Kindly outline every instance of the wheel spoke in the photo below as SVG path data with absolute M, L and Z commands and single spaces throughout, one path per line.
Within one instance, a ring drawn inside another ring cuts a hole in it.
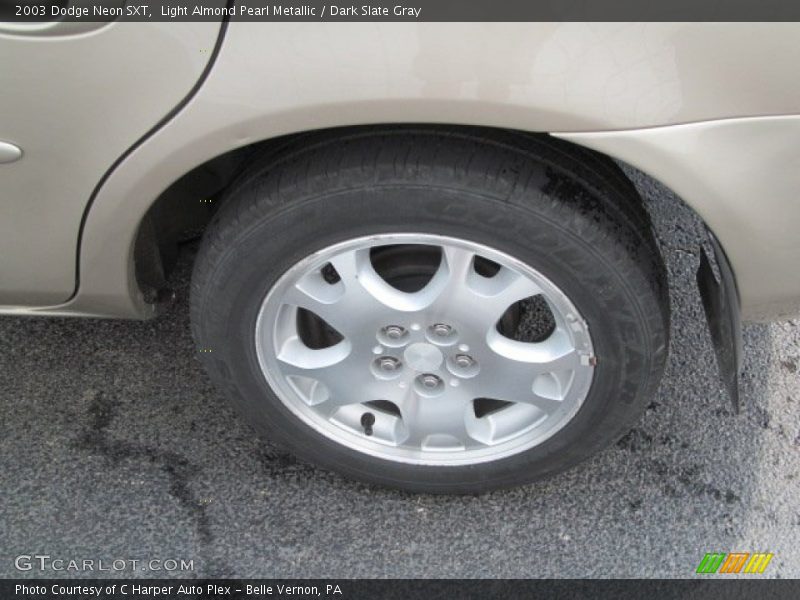
M 550 413 L 558 409 L 564 400 L 571 373 L 581 365 L 579 353 L 572 347 L 566 332 L 557 329 L 546 341 L 534 343 L 519 342 L 505 337 L 495 330 L 490 333 L 487 340 L 491 352 L 484 358 L 482 372 L 492 376 L 480 378 L 479 391 L 482 396 L 506 401 L 533 404 L 545 412 Z
M 512 304 L 524 299 L 541 293 L 541 288 L 528 278 L 503 266 L 498 273 L 490 278 L 481 278 L 476 281 L 475 292 L 484 299 L 484 307 L 491 315 L 496 317 L 495 323 Z
M 346 313 L 341 310 L 342 302 L 342 292 L 326 282 L 320 273 L 315 272 L 306 276 L 291 288 L 284 297 L 284 303 L 311 311 L 345 336 L 344 331 L 350 328 L 351 322 Z
M 400 408 L 401 413 L 408 435 L 403 443 L 415 448 L 430 449 L 469 448 L 481 443 L 473 437 L 476 419 L 471 404 L 471 398 L 464 394 L 448 390 L 440 396 L 431 398 L 420 395 L 412 391 L 407 394 Z
M 443 259 L 437 272 L 422 292 L 429 296 L 432 312 L 437 315 L 458 315 L 472 325 L 486 331 L 494 327 L 505 311 L 514 303 L 525 298 L 541 293 L 541 288 L 530 279 L 504 266 L 492 277 L 483 277 L 474 270 L 474 262 L 476 253 L 456 247 L 446 246 L 443 250 Z
M 532 370 L 534 374 L 557 370 L 572 369 L 580 364 L 580 359 L 566 332 L 562 328 L 558 328 L 546 339 L 540 342 L 523 342 L 507 338 L 496 330 L 489 331 L 486 341 L 491 353 L 488 360 L 496 361 L 496 366 L 501 369 L 505 366 L 511 368 L 516 363 L 522 363 Z
M 535 378 L 528 372 L 520 366 L 512 369 L 507 369 L 502 374 L 503 382 L 475 382 L 472 387 L 477 397 L 516 403 L 529 404 L 548 414 L 555 412 L 562 406 L 564 400 L 544 396 L 534 390 L 534 384 Z
M 294 386 L 302 385 L 302 379 L 309 379 L 324 385 L 324 391 L 313 387 L 315 397 L 305 399 L 309 404 L 325 404 L 324 410 L 330 413 L 340 406 L 364 401 L 362 395 L 377 383 L 366 368 L 369 364 L 368 359 L 360 360 L 355 356 L 348 341 L 344 340 L 332 347 L 321 349 L 310 349 L 297 337 L 291 337 L 284 342 L 277 356 L 283 374 L 293 379 Z
M 365 327 L 391 312 L 384 300 L 394 292 L 400 293 L 384 282 L 371 266 L 368 252 L 352 251 L 335 256 L 330 261 L 341 279 L 333 284 L 326 281 L 320 270 L 316 270 L 302 277 L 286 294 L 284 298 L 285 303 L 309 310 L 325 321 L 345 337 L 354 338 L 364 334 Z
M 474 271 L 474 261 L 476 256 L 476 252 L 454 246 L 443 246 L 443 259 L 442 264 L 446 269 L 449 276 L 449 280 L 455 284 L 454 289 L 458 289 L 462 285 L 466 283 L 468 279 Z
M 443 246 L 442 251 L 442 259 L 438 268 L 434 275 L 422 291 L 427 295 L 433 311 L 444 314 L 458 303 L 471 303 L 474 299 L 470 293 L 471 287 L 470 283 L 473 277 L 478 277 L 473 268 L 475 252 L 452 246 Z

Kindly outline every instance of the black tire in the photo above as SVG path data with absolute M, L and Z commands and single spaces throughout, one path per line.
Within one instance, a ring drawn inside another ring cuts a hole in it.
M 632 185 L 613 162 L 603 156 L 545 136 L 490 130 L 419 126 L 356 129 L 308 135 L 289 141 L 255 161 L 234 186 L 205 235 L 193 274 L 191 306 L 193 334 L 208 372 L 246 418 L 266 438 L 305 460 L 363 481 L 421 492 L 470 493 L 527 483 L 568 468 L 616 441 L 638 420 L 662 375 L 668 346 L 669 310 L 664 266 L 647 215 Z M 544 273 L 569 296 L 589 325 L 598 362 L 590 392 L 576 416 L 565 427 L 542 444 L 507 458 L 468 466 L 449 467 L 409 465 L 370 457 L 329 440 L 298 420 L 271 391 L 259 367 L 253 333 L 257 311 L 268 290 L 289 267 L 316 250 L 361 235 L 409 231 L 464 237 L 508 253 Z

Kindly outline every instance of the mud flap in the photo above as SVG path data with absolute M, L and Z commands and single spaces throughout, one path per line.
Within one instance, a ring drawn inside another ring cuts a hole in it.
M 739 299 L 733 272 L 723 250 L 713 235 L 709 232 L 710 247 L 713 251 L 718 274 L 713 267 L 705 248 L 701 246 L 700 261 L 697 273 L 697 282 L 717 360 L 721 380 L 727 390 L 735 411 L 738 415 L 740 409 L 739 386 L 739 378 L 742 350 L 742 337 Z

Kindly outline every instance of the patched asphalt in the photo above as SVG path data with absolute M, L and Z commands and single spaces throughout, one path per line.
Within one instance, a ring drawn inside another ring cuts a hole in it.
M 678 200 L 649 181 L 639 178 L 669 262 L 673 321 L 670 357 L 664 380 L 640 424 L 620 442 L 571 471 L 532 486 L 478 496 L 446 497 L 407 494 L 361 485 L 300 463 L 262 443 L 228 406 L 200 368 L 189 333 L 187 297 L 191 249 L 187 249 L 174 281 L 179 298 L 164 316 L 150 322 L 0 318 L 0 491 L 0 576 L 9 577 L 76 575 L 66 571 L 16 571 L 13 560 L 19 555 L 44 554 L 60 559 L 193 560 L 194 571 L 169 576 L 267 577 L 691 577 L 705 552 L 772 552 L 775 556 L 763 577 L 800 577 L 800 372 L 800 320 L 745 327 L 742 415 L 734 415 L 717 378 L 717 369 L 695 287 L 698 224 Z M 125 570 L 123 576 L 164 576 L 165 572 Z

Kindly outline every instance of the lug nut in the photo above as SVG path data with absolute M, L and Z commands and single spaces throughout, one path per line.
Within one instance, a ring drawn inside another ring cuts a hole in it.
M 469 379 L 476 376 L 480 370 L 480 366 L 477 360 L 470 355 L 462 352 L 451 356 L 446 360 L 446 365 L 449 372 L 459 378 Z
M 427 389 L 432 389 L 436 388 L 439 384 L 440 380 L 436 375 L 429 374 L 425 374 L 420 377 L 420 381 L 424 387 L 429 388 Z
M 384 328 L 384 334 L 390 339 L 400 339 L 404 335 L 406 330 L 402 327 L 397 325 L 391 325 Z
M 378 365 L 381 370 L 385 372 L 392 372 L 396 371 L 399 366 L 400 362 L 396 358 L 390 357 L 381 357 L 378 361 Z
M 445 385 L 441 378 L 434 374 L 430 373 L 424 373 L 417 376 L 414 382 L 414 385 L 416 393 L 425 398 L 431 398 L 439 396 L 445 392 Z
M 438 346 L 451 346 L 457 342 L 458 338 L 458 332 L 453 326 L 443 323 L 435 323 L 427 327 L 425 334 L 427 339 L 429 342 Z
M 448 325 L 439 323 L 432 326 L 432 330 L 435 335 L 442 337 L 446 337 L 452 332 L 452 328 Z
M 470 356 L 465 354 L 457 354 L 454 359 L 457 366 L 461 368 L 467 368 L 471 366 L 475 363 L 474 359 Z
M 400 359 L 386 355 L 376 357 L 371 363 L 370 368 L 371 372 L 377 379 L 387 381 L 395 379 L 402 373 L 403 368 L 403 364 Z

